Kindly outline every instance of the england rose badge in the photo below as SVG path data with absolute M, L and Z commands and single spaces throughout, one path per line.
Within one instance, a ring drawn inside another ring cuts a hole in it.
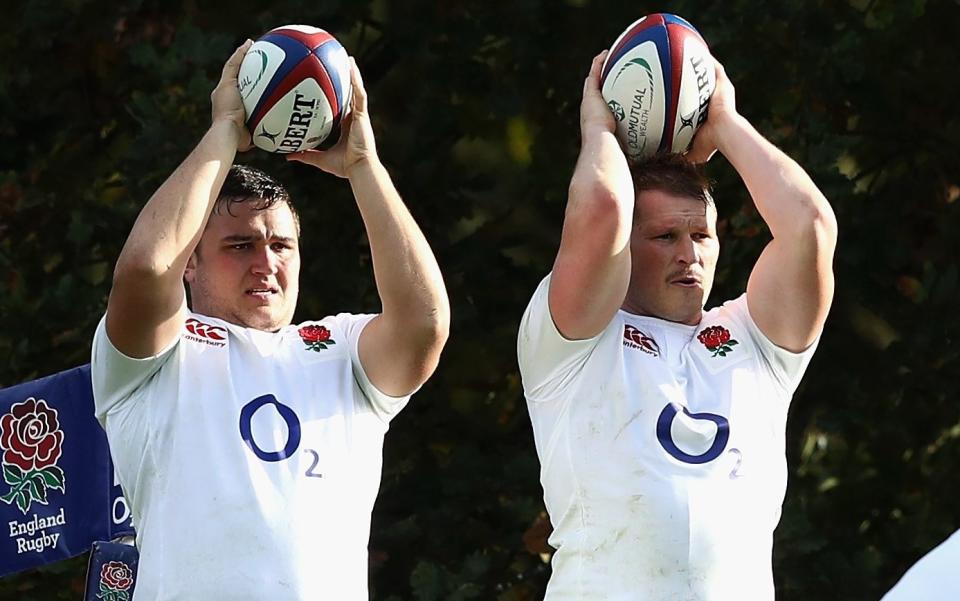
M 721 325 L 707 327 L 697 335 L 698 340 L 712 353 L 711 357 L 715 357 L 719 356 L 724 357 L 733 350 L 733 346 L 739 344 L 737 340 L 731 338 L 730 332 Z
M 101 566 L 99 589 L 97 597 L 103 601 L 128 601 L 130 597 L 130 589 L 134 582 L 133 570 L 125 563 L 121 561 L 110 561 Z
M 34 502 L 47 506 L 47 491 L 51 489 L 65 492 L 65 472 L 56 465 L 61 456 L 64 435 L 59 422 L 57 410 L 48 406 L 45 400 L 31 397 L 12 406 L 9 412 L 0 417 L 0 449 L 3 453 L 1 458 L 4 482 L 11 487 L 0 498 L 4 503 L 15 504 L 25 516 Z
M 325 349 L 330 345 L 336 344 L 332 338 L 330 330 L 325 326 L 315 325 L 307 325 L 299 328 L 298 333 L 305 344 L 307 349 L 318 352 Z

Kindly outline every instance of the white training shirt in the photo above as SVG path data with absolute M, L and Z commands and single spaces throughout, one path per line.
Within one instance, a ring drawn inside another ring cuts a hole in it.
M 291 324 L 275 334 L 238 326 L 210 317 L 190 313 L 179 339 L 155 357 L 138 360 L 127 357 L 112 347 L 102 319 L 93 342 L 92 375 L 97 417 L 106 430 L 116 470 L 132 512 L 141 557 L 134 601 L 212 600 L 249 601 L 367 601 L 367 551 L 371 512 L 380 483 L 383 438 L 390 420 L 409 399 L 385 396 L 371 384 L 360 365 L 357 348 L 359 335 L 372 316 L 342 314 L 306 324 L 326 327 L 329 342 L 311 347 Z
M 592 339 L 570 342 L 559 333 L 548 311 L 549 276 L 540 283 L 524 315 L 518 338 L 519 362 L 540 461 L 545 503 L 555 530 L 548 541 L 555 549 L 546 601 L 773 601 L 772 534 L 779 519 L 787 480 L 784 433 L 788 404 L 816 346 L 797 355 L 774 346 L 760 331 L 748 313 L 745 295 L 705 313 L 697 327 L 619 311 L 604 331 Z M 706 334 L 724 329 L 730 337 L 719 347 Z M 697 338 L 702 334 L 712 349 Z
M 899 582 L 883 597 L 882 601 L 955 601 L 960 598 L 960 536 L 959 530 L 922 558 L 906 572 Z

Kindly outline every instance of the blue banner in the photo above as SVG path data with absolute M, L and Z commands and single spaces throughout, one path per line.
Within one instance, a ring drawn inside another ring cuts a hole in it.
M 4 476 L 0 486 L 0 576 L 69 558 L 87 552 L 94 541 L 111 539 L 133 533 L 129 510 L 115 477 L 105 433 L 95 418 L 89 364 L 27 383 L 0 390 L 0 462 Z

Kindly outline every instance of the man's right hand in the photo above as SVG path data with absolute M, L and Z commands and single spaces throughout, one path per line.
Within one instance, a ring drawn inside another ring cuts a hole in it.
M 251 148 L 251 135 L 246 126 L 246 115 L 239 89 L 238 78 L 239 70 L 247 51 L 253 43 L 250 39 L 239 46 L 224 65 L 219 83 L 211 94 L 212 112 L 212 122 L 227 121 L 234 123 L 238 134 L 237 150 L 245 151 Z
M 584 82 L 582 101 L 580 111 L 580 121 L 582 140 L 587 140 L 593 133 L 615 133 L 616 123 L 612 112 L 602 97 L 600 85 L 600 78 L 602 67 L 608 51 L 604 51 L 593 59 L 589 73 Z

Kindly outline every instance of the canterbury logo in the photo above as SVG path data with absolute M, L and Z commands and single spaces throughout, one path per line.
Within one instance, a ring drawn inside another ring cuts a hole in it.
M 660 357 L 660 350 L 656 341 L 634 326 L 626 324 L 624 328 L 624 345 L 628 347 L 640 350 L 656 357 Z
M 204 323 L 194 318 L 189 318 L 185 324 L 185 329 L 194 336 L 187 335 L 187 338 L 198 342 L 202 342 L 216 346 L 224 346 L 227 332 L 225 328 Z

